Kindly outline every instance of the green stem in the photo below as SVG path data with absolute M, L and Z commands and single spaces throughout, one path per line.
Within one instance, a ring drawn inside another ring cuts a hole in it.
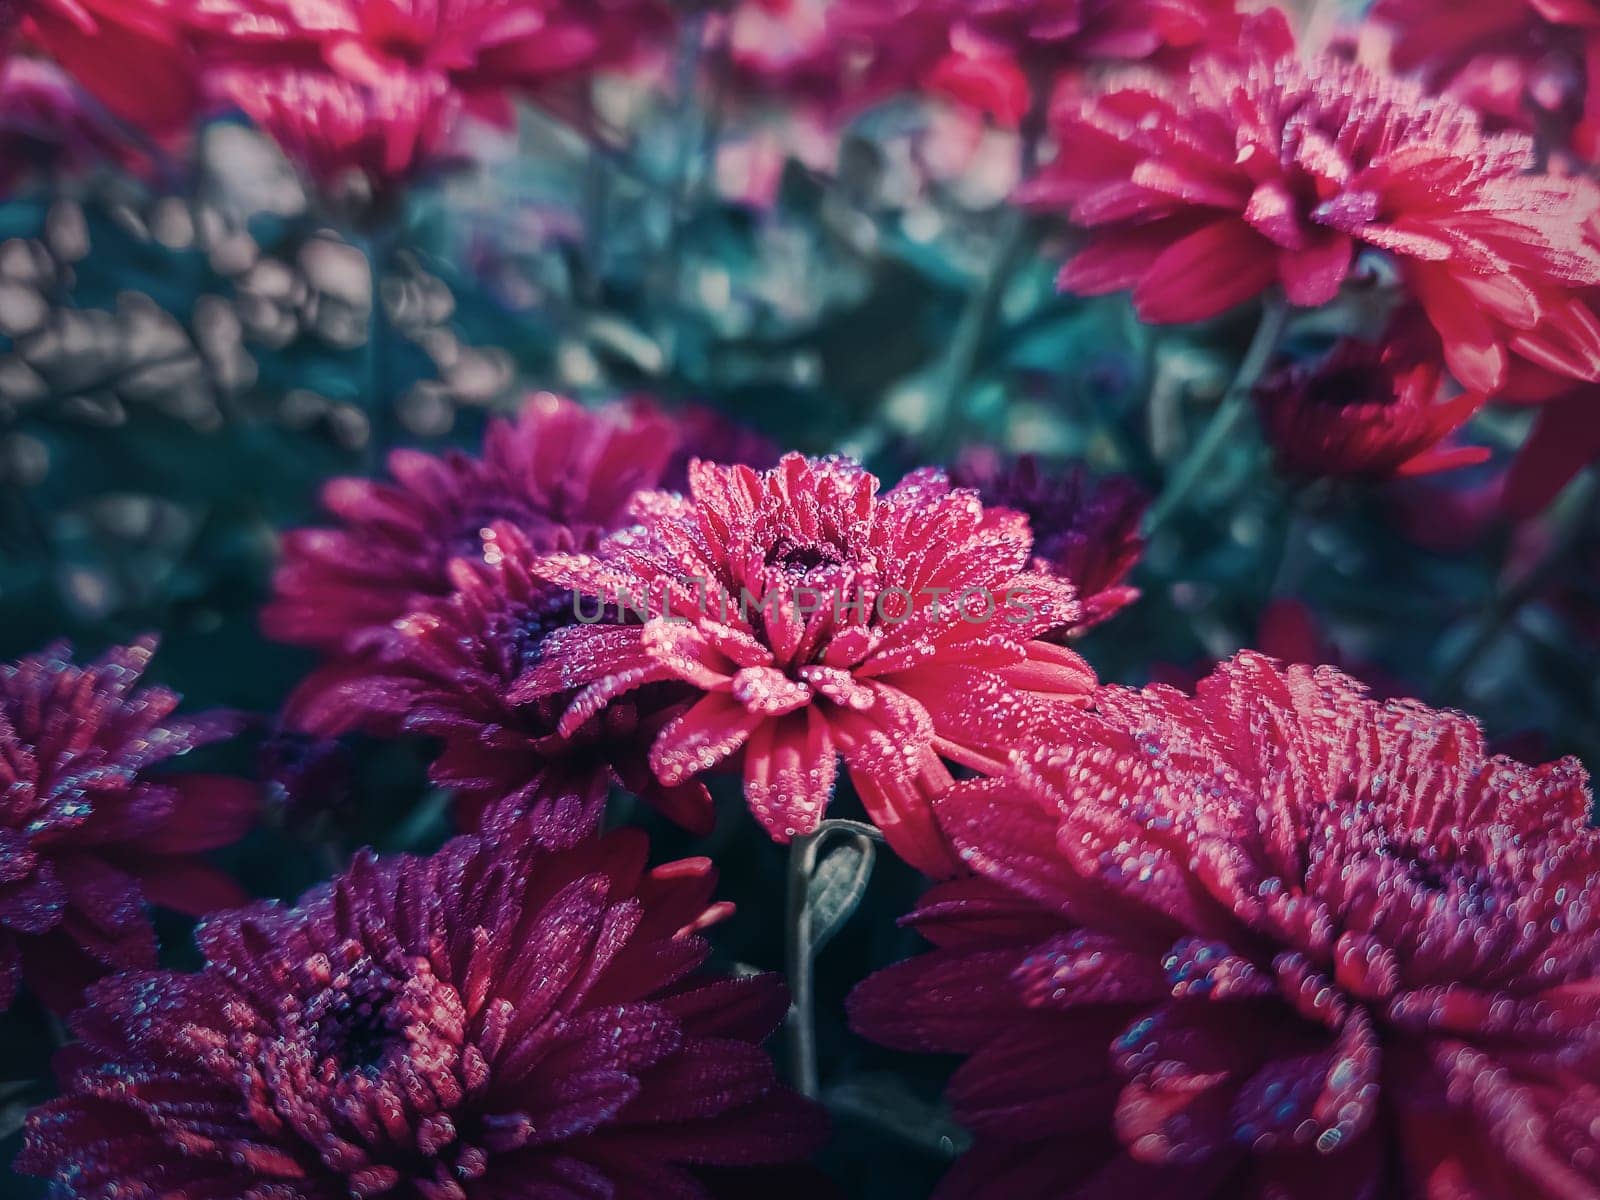
M 398 238 L 394 230 L 386 228 L 373 233 L 365 241 L 363 248 L 367 256 L 371 278 L 371 311 L 369 317 L 367 349 L 368 397 L 368 459 L 373 473 L 380 472 L 394 439 L 395 400 L 388 361 L 392 331 L 383 293 L 383 280 L 392 262 Z
M 1600 503 L 1600 474 L 1591 471 L 1582 478 L 1569 497 L 1553 540 L 1541 560 L 1513 583 L 1499 593 L 1479 621 L 1477 630 L 1458 654 L 1445 667 L 1435 691 L 1439 703 L 1452 703 L 1460 699 L 1467 680 L 1484 655 L 1491 649 L 1526 605 L 1545 590 L 1559 575 L 1569 557 L 1586 535 Z
M 1146 518 L 1146 536 L 1152 535 L 1164 526 L 1187 500 L 1241 424 L 1250 407 L 1252 392 L 1280 344 L 1288 321 L 1289 307 L 1280 296 L 1272 295 L 1264 303 L 1259 325 L 1239 369 L 1206 428 L 1172 476 Z
M 790 994 L 790 1007 L 787 1017 L 787 1042 L 790 1060 L 791 1084 L 803 1095 L 815 1100 L 821 1092 L 815 1034 L 815 991 L 812 953 L 812 922 L 808 903 L 810 884 L 823 831 L 819 828 L 815 833 L 792 840 L 787 878 L 788 936 L 786 972 Z

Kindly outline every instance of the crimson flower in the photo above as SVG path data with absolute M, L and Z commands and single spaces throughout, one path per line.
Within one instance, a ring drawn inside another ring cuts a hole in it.
M 1486 397 L 1468 392 L 1445 398 L 1446 380 L 1437 359 L 1403 336 L 1374 344 L 1354 338 L 1343 339 L 1321 360 L 1288 366 L 1261 382 L 1254 396 L 1266 436 L 1281 470 L 1306 478 L 1387 478 L 1428 474 L 1488 461 L 1488 447 L 1450 446 L 1447 440 L 1481 408 Z
M 112 122 L 93 112 L 71 80 L 56 65 L 34 57 L 16 56 L 6 61 L 0 53 L 0 195 L 10 194 L 29 173 L 39 170 L 80 172 L 103 162 L 127 159 L 131 167 L 136 156 Z
M 990 110 L 1009 123 L 1016 123 L 1027 109 L 1031 86 L 1050 74 L 1097 65 L 1163 59 L 1178 61 L 1209 42 L 1229 42 L 1241 26 L 1234 0 L 835 0 L 830 14 L 845 43 L 890 48 L 930 86 Z
M 146 902 L 197 915 L 243 898 L 227 877 L 198 858 L 199 852 L 234 842 L 250 827 L 256 811 L 255 787 L 243 780 L 164 773 L 160 768 L 191 750 L 233 736 L 239 722 L 220 713 L 175 720 L 179 696 L 163 688 L 137 686 L 155 648 L 151 639 L 113 650 L 89 666 L 73 665 L 63 645 L 0 668 L 0 1009 L 10 1006 L 20 977 L 49 1008 L 63 1013 L 76 1005 L 85 986 L 110 970 L 154 965 L 156 944 Z
M 664 418 L 638 410 L 593 411 L 547 393 L 531 399 L 515 421 L 491 421 L 480 459 L 455 451 L 440 457 L 404 448 L 389 455 L 392 484 L 356 478 L 336 479 L 323 489 L 323 505 L 341 524 L 337 528 L 297 530 L 286 536 L 273 599 L 262 616 L 269 637 L 338 653 L 358 653 L 374 630 L 451 591 L 450 561 L 483 556 L 482 535 L 497 521 L 510 521 L 542 547 L 585 546 L 618 525 L 634 489 L 655 486 L 675 448 L 675 434 Z
M 716 877 L 708 861 L 692 859 L 648 871 L 644 837 L 627 831 L 559 852 L 545 847 L 525 821 L 497 827 L 492 838 L 459 838 L 430 858 L 359 856 L 348 872 L 304 895 L 294 908 L 270 902 L 215 916 L 196 935 L 207 962 L 197 973 L 131 972 L 103 982 L 71 1023 L 79 1040 L 57 1058 L 63 1095 L 31 1114 L 18 1170 L 51 1178 L 78 1195 L 338 1199 L 350 1196 L 466 1200 L 513 1196 L 713 1196 L 706 1174 L 714 1168 L 769 1166 L 802 1158 L 821 1141 L 822 1117 L 781 1086 L 761 1044 L 784 1014 L 784 989 L 771 975 L 724 979 L 698 974 L 710 950 L 698 933 L 727 910 L 707 902 Z
M 1503 501 L 1508 513 L 1517 518 L 1531 517 L 1546 508 L 1578 473 L 1600 458 L 1600 388 L 1582 383 L 1543 402 L 1530 435 L 1518 453 L 1507 476 Z
M 198 66 L 179 21 L 161 0 L 6 0 L 13 15 L 20 12 L 27 37 L 47 52 L 74 80 L 115 115 L 157 136 L 187 129 L 202 104 Z
M 770 472 L 697 463 L 690 470 L 690 495 L 644 494 L 635 506 L 639 525 L 605 540 L 593 554 L 553 555 L 535 569 L 552 583 L 631 619 L 625 624 L 580 624 L 551 634 L 520 695 L 528 699 L 578 690 L 559 726 L 569 734 L 614 700 L 646 685 L 681 680 L 699 693 L 693 707 L 663 728 L 650 753 L 659 781 L 673 788 L 742 754 L 745 797 L 758 821 L 779 842 L 814 831 L 829 803 L 841 754 L 863 802 L 896 851 L 924 872 L 947 875 L 958 869 L 933 821 L 927 798 L 952 781 L 944 759 L 978 770 L 997 769 L 1019 724 L 1086 701 L 1095 678 L 1080 656 L 1037 639 L 1078 617 L 1069 585 L 1026 571 L 1031 540 L 1021 514 L 986 511 L 975 495 L 926 476 L 880 496 L 877 479 L 852 461 L 790 455 Z
M 664 27 L 671 13 L 656 0 L 250 0 L 203 0 L 192 5 L 185 18 L 212 62 L 324 68 L 351 84 L 377 89 L 399 85 L 439 87 L 459 96 L 474 112 L 496 116 L 505 114 L 505 90 L 542 85 L 617 60 Z
M 1063 631 L 1070 636 L 1080 635 L 1138 599 L 1140 592 L 1125 582 L 1144 551 L 1141 526 L 1148 499 L 1133 480 L 1120 476 L 1095 481 L 1082 466 L 1053 470 L 1027 454 L 1009 462 L 991 451 L 977 450 L 964 453 L 950 474 L 955 486 L 976 489 L 986 506 L 1016 510 L 1027 516 L 1033 536 L 1033 569 L 1071 582 L 1083 611 L 1081 617 Z
M 1087 246 L 1062 271 L 1063 288 L 1092 295 L 1132 288 L 1140 317 L 1156 324 L 1210 318 L 1277 285 L 1294 305 L 1319 306 L 1335 298 L 1362 247 L 1384 252 L 1443 340 L 1446 363 L 1465 388 L 1488 394 L 1504 385 L 1512 355 L 1572 379 L 1600 378 L 1600 324 L 1581 292 L 1600 280 L 1600 189 L 1588 180 L 1531 175 L 1533 142 L 1521 135 L 1486 136 L 1473 113 L 1448 101 L 1426 99 L 1419 88 L 1329 56 L 1302 63 L 1281 14 L 1274 10 L 1252 20 L 1240 48 L 1203 57 L 1184 80 L 1144 77 L 1057 113 L 1058 156 L 1023 193 L 1036 205 L 1063 208 L 1091 231 Z
M 1391 59 L 1396 70 L 1418 73 L 1431 90 L 1445 92 L 1510 126 L 1571 137 L 1584 158 L 1596 156 L 1600 97 L 1588 85 L 1588 62 L 1600 47 L 1600 5 L 1593 0 L 1381 0 L 1372 7 L 1371 20 L 1392 30 Z
M 430 766 L 430 779 L 456 795 L 462 826 L 476 829 L 486 809 L 500 804 L 539 814 L 550 838 L 578 841 L 598 828 L 611 782 L 617 782 L 695 832 L 710 832 L 711 800 L 699 781 L 663 786 L 648 769 L 648 751 L 663 726 L 686 707 L 687 685 L 657 684 L 622 696 L 575 728 L 559 729 L 571 696 L 523 697 L 520 683 L 546 657 L 549 634 L 577 621 L 572 594 L 536 580 L 537 550 L 523 531 L 504 522 L 485 532 L 482 560 L 460 559 L 449 568 L 454 591 L 371 633 L 365 654 L 332 666 L 295 700 L 290 723 L 325 739 L 356 731 L 385 736 L 407 733 L 438 739 L 443 748 Z
M 1333 668 L 1281 668 L 1260 655 L 1242 654 L 1200 684 L 1195 698 L 1168 688 L 1103 690 L 1097 715 L 1066 713 L 1050 738 L 1018 753 L 1012 777 L 960 784 L 939 803 L 939 819 L 977 877 L 934 890 L 911 919 L 939 948 L 873 977 L 851 999 L 855 1026 L 891 1046 L 968 1055 L 950 1086 L 955 1111 L 977 1138 L 937 1195 L 1034 1200 L 1095 1196 L 1342 1197 L 1476 1196 L 1489 1200 L 1553 1200 L 1600 1194 L 1600 913 L 1590 901 L 1600 880 L 1600 833 L 1589 827 L 1587 776 L 1572 759 L 1537 767 L 1488 755 L 1476 723 L 1408 700 L 1379 704 Z

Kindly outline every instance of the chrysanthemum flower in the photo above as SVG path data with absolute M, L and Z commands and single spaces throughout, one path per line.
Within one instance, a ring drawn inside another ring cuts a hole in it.
M 771 472 L 698 463 L 691 468 L 690 495 L 646 494 L 637 503 L 638 526 L 607 539 L 593 555 L 554 555 L 537 569 L 548 581 L 588 598 L 588 607 L 615 606 L 632 623 L 580 625 L 552 633 L 522 692 L 528 698 L 579 690 L 560 724 L 563 734 L 577 729 L 615 699 L 648 684 L 682 680 L 701 697 L 655 739 L 650 761 L 661 783 L 675 787 L 742 754 L 746 801 L 769 834 L 781 842 L 814 831 L 829 802 L 841 753 L 868 811 L 900 854 L 925 872 L 945 875 L 958 869 L 932 819 L 927 799 L 952 780 L 945 760 L 980 770 L 997 769 L 1020 725 L 1087 700 L 1095 678 L 1080 656 L 1037 639 L 1078 618 L 1069 585 L 1027 571 L 1031 539 L 1021 514 L 985 510 L 976 495 L 927 476 L 880 496 L 877 479 L 851 461 L 789 455 Z
M 657 684 L 620 698 L 564 734 L 558 727 L 570 696 L 522 697 L 519 684 L 545 657 L 548 634 L 578 621 L 571 593 L 538 581 L 533 574 L 538 553 L 523 531 L 504 523 L 485 531 L 483 560 L 460 559 L 449 568 L 454 591 L 374 632 L 364 654 L 323 672 L 294 704 L 290 720 L 297 728 L 329 738 L 356 731 L 385 736 L 407 733 L 438 739 L 442 748 L 430 766 L 430 779 L 456 794 L 460 824 L 475 829 L 487 807 L 501 804 L 539 814 L 550 837 L 557 830 L 572 842 L 595 832 L 612 782 L 619 783 L 684 826 L 708 833 L 712 815 L 708 793 L 699 781 L 663 786 L 648 769 L 648 751 L 665 722 L 680 714 L 693 692 L 687 685 Z
M 497 521 L 510 521 L 543 548 L 584 547 L 617 526 L 635 489 L 655 486 L 676 446 L 674 432 L 664 419 L 638 411 L 592 411 L 548 394 L 532 399 L 515 422 L 496 419 L 487 430 L 481 459 L 457 452 L 438 457 L 414 450 L 397 450 L 388 458 L 393 484 L 353 478 L 335 480 L 323 490 L 323 506 L 342 523 L 338 528 L 298 530 L 284 538 L 284 558 L 275 578 L 275 597 L 262 616 L 269 637 L 332 652 L 356 653 L 372 631 L 453 590 L 448 568 L 453 558 L 482 558 L 482 535 Z
M 350 1196 L 461 1200 L 514 1196 L 669 1196 L 709 1200 L 702 1169 L 787 1164 L 817 1147 L 823 1120 L 803 1100 L 781 1088 L 761 1043 L 775 1028 L 786 1006 L 782 985 L 769 975 L 727 979 L 698 975 L 709 949 L 697 932 L 726 910 L 708 903 L 715 876 L 707 860 L 688 860 L 648 871 L 643 836 L 623 832 L 558 853 L 544 848 L 525 824 L 511 824 L 489 839 L 459 838 L 430 858 L 360 856 L 347 873 L 303 896 L 296 907 L 263 904 L 213 917 L 196 935 L 207 962 L 197 973 L 131 972 L 101 983 L 72 1022 L 79 1040 L 57 1059 L 63 1095 L 31 1114 L 19 1171 L 53 1178 L 79 1196 L 285 1197 L 337 1200 Z
M 1327 56 L 1307 65 L 1297 58 L 1283 17 L 1275 10 L 1253 20 L 1239 49 L 1204 57 L 1183 80 L 1130 81 L 1058 114 L 1056 133 L 1061 152 L 1024 194 L 1036 205 L 1063 208 L 1092 232 L 1088 244 L 1063 270 L 1062 287 L 1091 295 L 1131 288 L 1141 318 L 1158 324 L 1210 318 L 1277 285 L 1296 306 L 1319 306 L 1334 299 L 1363 246 L 1386 253 L 1444 341 L 1444 356 L 1454 376 L 1469 390 L 1492 393 L 1504 384 L 1512 355 L 1574 379 L 1600 378 L 1600 323 L 1580 293 L 1600 280 L 1600 190 L 1591 181 L 1529 175 L 1535 157 L 1531 140 L 1521 135 L 1485 136 L 1469 109 L 1425 97 L 1418 87 Z
M 847 45 L 885 46 L 928 85 L 989 110 L 1010 124 L 1018 121 L 1028 105 L 1031 88 L 1056 73 L 1106 64 L 1183 58 L 1205 44 L 1230 41 L 1240 25 L 1234 0 L 836 0 L 831 11 L 832 23 Z
M 1442 365 L 1417 342 L 1402 335 L 1373 344 L 1356 338 L 1344 338 L 1321 360 L 1288 366 L 1263 381 L 1254 395 L 1264 430 L 1280 470 L 1309 479 L 1354 477 L 1378 479 L 1429 474 L 1487 461 L 1489 448 L 1450 445 L 1447 440 L 1484 405 L 1483 395 L 1466 392 L 1447 397 Z
M 1009 461 L 987 450 L 964 453 L 950 474 L 953 485 L 976 490 L 987 506 L 1018 510 L 1028 518 L 1033 537 L 1033 568 L 1071 582 L 1083 611 L 1080 618 L 1061 632 L 1073 637 L 1099 624 L 1139 598 L 1140 592 L 1125 582 L 1144 551 L 1141 525 L 1148 499 L 1133 480 L 1118 476 L 1095 481 L 1083 467 L 1051 470 L 1028 454 Z
M 448 89 L 481 115 L 500 115 L 505 109 L 505 89 L 534 87 L 589 70 L 631 52 L 645 36 L 659 32 L 669 18 L 669 9 L 654 0 L 323 0 L 194 0 L 185 18 L 213 61 L 324 68 L 352 84 L 373 88 L 393 87 L 403 81 Z
M 236 841 L 250 827 L 256 811 L 255 788 L 244 780 L 160 772 L 171 759 L 234 734 L 238 721 L 219 715 L 173 719 L 179 698 L 165 688 L 137 686 L 153 652 L 154 641 L 140 641 L 85 667 L 72 664 L 63 645 L 0 669 L 0 1009 L 10 1006 L 20 977 L 45 1004 L 61 1013 L 76 1005 L 85 985 L 111 970 L 154 965 L 156 945 L 146 902 L 195 915 L 242 900 L 242 893 L 197 853 Z
M 1194 699 L 1171 689 L 1103 690 L 1099 716 L 1067 714 L 1051 739 L 1017 755 L 1014 777 L 960 784 L 939 804 L 940 821 L 978 876 L 932 892 L 912 919 L 940 948 L 870 979 L 852 999 L 856 1027 L 892 1046 L 969 1055 L 950 1086 L 956 1114 L 976 1132 L 976 1149 L 946 1180 L 938 1196 L 1049 1200 L 1094 1196 L 1340 1197 L 1469 1196 L 1492 1200 L 1553 1200 L 1600 1195 L 1600 914 L 1591 901 L 1600 878 L 1600 833 L 1589 827 L 1587 776 L 1574 760 L 1534 767 L 1489 755 L 1472 720 L 1407 701 L 1378 704 L 1334 669 L 1288 668 L 1246 653 L 1201 683 Z
M 334 189 L 355 177 L 362 179 L 376 196 L 388 197 L 394 190 L 441 166 L 448 156 L 461 111 L 460 98 L 440 80 L 402 76 L 370 86 L 354 83 L 327 71 L 288 69 L 264 71 L 231 71 L 221 74 L 223 91 L 279 146 L 285 155 L 325 188 Z
M 197 64 L 172 9 L 158 0 L 7 0 L 14 16 L 21 15 L 27 38 L 38 45 L 88 92 L 118 117 L 156 135 L 183 131 L 195 119 L 201 103 Z
M 1588 61 L 1600 47 L 1600 4 L 1593 0 L 1380 0 L 1371 9 L 1371 19 L 1391 32 L 1390 56 L 1395 70 L 1419 74 L 1431 90 L 1447 92 L 1482 112 L 1513 127 L 1573 138 L 1581 155 L 1595 156 L 1599 97 L 1588 86 Z

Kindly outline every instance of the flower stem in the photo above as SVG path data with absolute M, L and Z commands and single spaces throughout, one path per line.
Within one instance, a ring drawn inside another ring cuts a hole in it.
M 815 1100 L 821 1093 L 816 1043 L 814 962 L 816 953 L 858 903 L 871 869 L 873 844 L 884 840 L 877 828 L 852 820 L 823 821 L 813 833 L 795 838 L 791 843 L 787 881 L 787 923 L 788 935 L 786 971 L 791 1001 L 786 1023 L 791 1082 L 798 1092 Z M 857 841 L 864 855 L 857 889 L 852 889 L 844 907 L 824 919 L 823 928 L 819 929 L 812 904 L 813 884 L 826 842 L 840 835 Z
M 1287 326 L 1289 307 L 1281 297 L 1273 294 L 1265 301 L 1257 330 L 1236 375 L 1215 411 L 1209 424 L 1172 476 L 1146 518 L 1146 537 L 1162 528 L 1181 507 L 1212 465 L 1214 460 L 1237 430 L 1249 409 L 1253 389 L 1276 352 Z
M 369 317 L 367 350 L 368 390 L 368 458 L 373 474 L 381 471 L 394 434 L 394 398 L 389 371 L 389 355 L 392 332 L 383 292 L 384 277 L 392 262 L 398 239 L 394 230 L 384 227 L 369 234 L 363 247 L 368 262 L 371 279 L 371 309 Z
M 1542 558 L 1528 571 L 1498 594 L 1483 615 L 1473 636 L 1445 667 L 1435 690 L 1437 701 L 1446 704 L 1459 700 L 1470 676 L 1482 658 L 1495 644 L 1526 605 L 1547 588 L 1560 573 L 1569 557 L 1586 535 L 1600 503 L 1600 473 L 1591 471 L 1573 488 L 1550 545 Z

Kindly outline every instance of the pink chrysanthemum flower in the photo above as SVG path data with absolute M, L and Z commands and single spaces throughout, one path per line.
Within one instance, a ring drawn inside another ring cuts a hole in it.
M 1186 79 L 1130 81 L 1057 114 L 1058 155 L 1024 194 L 1037 206 L 1065 209 L 1091 232 L 1088 244 L 1062 271 L 1063 288 L 1092 295 L 1132 288 L 1140 317 L 1155 324 L 1208 319 L 1277 285 L 1296 306 L 1319 306 L 1334 299 L 1363 247 L 1385 252 L 1443 339 L 1446 363 L 1465 388 L 1488 393 L 1504 385 L 1512 355 L 1574 379 L 1600 379 L 1600 324 L 1581 292 L 1600 281 L 1600 189 L 1588 180 L 1529 175 L 1535 157 L 1531 140 L 1521 135 L 1485 136 L 1469 109 L 1425 97 L 1418 87 L 1327 56 L 1307 65 L 1298 58 L 1280 13 L 1255 18 L 1240 48 L 1201 59 Z
M 1378 0 L 1371 10 L 1371 20 L 1391 32 L 1390 57 L 1395 70 L 1419 74 L 1431 90 L 1447 92 L 1489 116 L 1515 127 L 1571 139 L 1582 156 L 1595 157 L 1599 98 L 1589 86 L 1589 62 L 1600 50 L 1600 4 L 1593 0 Z
M 577 622 L 572 594 L 534 578 L 538 553 L 521 529 L 503 523 L 485 531 L 483 560 L 460 559 L 449 568 L 454 591 L 373 632 L 367 654 L 331 668 L 294 705 L 290 720 L 295 727 L 326 738 L 356 731 L 385 736 L 407 733 L 438 739 L 442 748 L 430 767 L 430 779 L 456 794 L 460 824 L 475 829 L 487 808 L 501 804 L 540 815 L 549 837 L 575 841 L 597 830 L 612 782 L 620 784 L 686 827 L 707 834 L 713 821 L 709 795 L 699 781 L 664 786 L 648 768 L 648 751 L 663 726 L 684 709 L 693 692 L 687 685 L 657 684 L 619 698 L 574 729 L 558 729 L 571 696 L 522 697 L 521 683 L 546 658 L 549 633 Z
M 1489 448 L 1451 445 L 1448 440 L 1484 405 L 1483 395 L 1467 392 L 1449 396 L 1442 366 L 1421 344 L 1402 335 L 1376 343 L 1346 337 L 1320 360 L 1288 366 L 1261 382 L 1254 397 L 1267 439 L 1281 470 L 1305 478 L 1391 478 L 1435 473 L 1487 461 Z
M 1591 901 L 1600 878 L 1600 833 L 1589 827 L 1587 776 L 1574 760 L 1534 767 L 1489 755 L 1472 720 L 1407 701 L 1378 704 L 1334 669 L 1285 668 L 1245 653 L 1202 682 L 1194 699 L 1171 689 L 1103 690 L 1097 715 L 1067 714 L 1050 740 L 1017 754 L 1013 777 L 960 784 L 938 805 L 944 827 L 978 877 L 933 891 L 912 919 L 940 949 L 875 976 L 853 996 L 853 1021 L 867 1035 L 899 1047 L 969 1055 L 950 1087 L 956 1113 L 976 1132 L 976 1150 L 944 1181 L 939 1199 L 1054 1200 L 1088 1196 L 1347 1197 L 1475 1196 L 1488 1200 L 1562 1200 L 1600 1195 L 1600 912 Z
M 1033 569 L 1059 577 L 1073 584 L 1083 615 L 1059 633 L 1075 637 L 1112 616 L 1139 598 L 1139 590 L 1125 583 L 1145 549 L 1140 529 L 1148 499 L 1133 480 L 1118 476 L 1095 481 L 1082 466 L 1051 470 L 1029 454 L 1009 461 L 994 452 L 980 450 L 964 453 L 950 474 L 953 485 L 976 490 L 986 506 L 1018 510 L 1028 518 L 1033 537 Z
M 403 80 L 442 85 L 477 112 L 497 116 L 505 110 L 504 90 L 539 86 L 600 66 L 627 54 L 670 21 L 670 9 L 652 0 L 241 0 L 194 0 L 184 18 L 212 61 L 321 67 L 356 85 L 380 89 Z
M 200 852 L 234 842 L 251 826 L 256 812 L 256 788 L 243 780 L 159 771 L 175 757 L 234 735 L 239 722 L 218 714 L 174 719 L 179 697 L 164 688 L 137 686 L 155 648 L 148 639 L 113 651 L 89 666 L 74 666 L 62 645 L 0 669 L 0 1009 L 10 1006 L 20 977 L 47 1006 L 62 1013 L 76 1005 L 86 985 L 111 970 L 154 965 L 156 948 L 147 902 L 195 915 L 244 899 L 237 887 L 198 857 Z
M 638 526 L 610 538 L 592 555 L 554 555 L 538 569 L 546 579 L 587 599 L 588 607 L 617 606 L 632 623 L 580 625 L 553 633 L 524 688 L 527 698 L 579 690 L 562 721 L 562 732 L 572 732 L 615 699 L 648 684 L 682 680 L 701 697 L 661 732 L 650 755 L 656 777 L 672 788 L 742 753 L 746 801 L 768 833 L 781 842 L 814 831 L 830 801 L 840 754 L 870 814 L 900 854 L 925 872 L 945 875 L 958 869 L 932 819 L 927 799 L 952 781 L 945 760 L 983 771 L 998 768 L 1020 724 L 1087 701 L 1095 678 L 1080 656 L 1037 639 L 1078 617 L 1069 585 L 1027 571 L 1031 539 L 1021 514 L 985 511 L 976 495 L 927 476 L 880 496 L 877 479 L 852 461 L 788 456 L 771 472 L 698 463 L 691 468 L 690 495 L 646 494 L 637 505 Z
M 357 84 L 329 72 L 292 69 L 223 72 L 221 90 L 277 144 L 285 155 L 325 188 L 335 189 L 355 178 L 362 179 L 383 202 L 396 190 L 442 165 L 448 156 L 461 111 L 460 99 L 440 80 L 402 76 L 370 86 Z
M 273 599 L 262 616 L 267 633 L 278 640 L 344 654 L 358 651 L 374 630 L 453 590 L 447 567 L 455 557 L 482 558 L 482 535 L 497 521 L 510 521 L 542 548 L 584 547 L 617 526 L 635 489 L 655 486 L 675 448 L 675 434 L 665 419 L 639 411 L 592 411 L 547 393 L 532 399 L 515 422 L 497 419 L 489 424 L 481 459 L 454 451 L 440 458 L 413 450 L 397 450 L 388 458 L 393 484 L 354 478 L 334 480 L 323 491 L 323 506 L 342 523 L 338 528 L 298 530 L 286 536 Z
M 1230 42 L 1241 26 L 1234 0 L 835 0 L 829 15 L 842 47 L 896 62 L 900 79 L 920 79 L 924 85 L 990 111 L 1009 125 L 1019 121 L 1053 75 L 1101 65 L 1159 60 L 1178 64 L 1205 44 Z
M 198 973 L 133 972 L 103 982 L 72 1022 L 79 1040 L 57 1059 L 63 1095 L 30 1115 L 19 1171 L 53 1178 L 76 1195 L 338 1200 L 348 1196 L 475 1200 L 514 1196 L 669 1196 L 708 1200 L 707 1170 L 791 1163 L 818 1146 L 823 1119 L 799 1097 L 781 1088 L 761 1043 L 775 1028 L 786 1006 L 783 988 L 771 975 L 728 979 L 698 975 L 710 949 L 697 932 L 726 910 L 708 903 L 715 875 L 705 859 L 648 870 L 643 836 L 624 832 L 555 853 L 521 822 L 498 828 L 492 839 L 459 838 L 430 858 L 360 856 L 347 873 L 305 895 L 295 907 L 267 903 L 213 917 L 196 935 L 207 962 Z

